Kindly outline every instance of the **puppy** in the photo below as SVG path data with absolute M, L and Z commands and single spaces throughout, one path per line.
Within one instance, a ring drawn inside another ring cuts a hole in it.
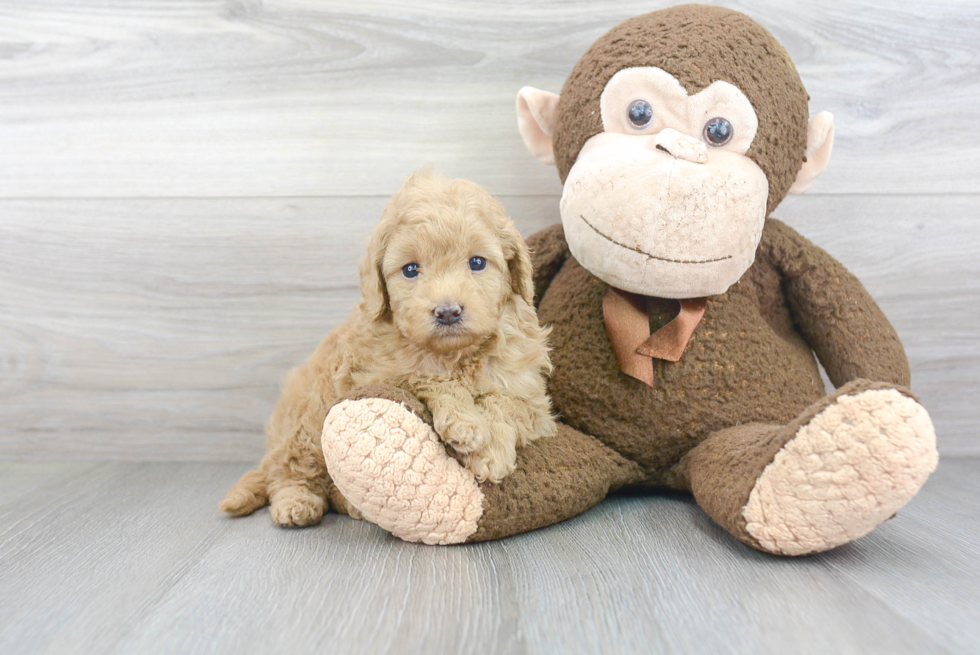
M 498 482 L 516 468 L 516 447 L 557 432 L 544 379 L 551 369 L 546 347 L 547 330 L 540 328 L 533 306 L 532 268 L 526 244 L 500 204 L 474 182 L 444 179 L 424 170 L 413 175 L 387 205 L 359 268 L 362 300 L 349 320 L 329 334 L 306 364 L 291 372 L 267 429 L 268 451 L 258 470 L 247 472 L 220 504 L 222 511 L 241 516 L 269 503 L 274 521 L 284 527 L 315 524 L 332 504 L 338 512 L 353 513 L 328 477 L 320 445 L 321 428 L 329 408 L 354 388 L 376 383 L 390 383 L 410 391 L 429 407 L 437 434 L 461 455 L 461 459 L 480 481 Z

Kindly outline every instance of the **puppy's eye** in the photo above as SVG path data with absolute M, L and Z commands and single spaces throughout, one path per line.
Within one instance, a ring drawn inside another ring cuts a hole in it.
M 402 267 L 402 275 L 406 278 L 411 279 L 417 277 L 420 271 L 420 266 L 416 263 L 411 263 Z
M 486 267 L 486 261 L 483 257 L 475 256 L 469 260 L 469 266 L 470 270 L 475 271 L 483 271 Z

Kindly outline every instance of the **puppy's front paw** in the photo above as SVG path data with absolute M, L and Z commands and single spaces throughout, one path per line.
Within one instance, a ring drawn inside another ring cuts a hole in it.
M 465 458 L 466 466 L 472 471 L 479 482 L 488 481 L 492 483 L 499 483 L 516 469 L 516 451 L 513 445 L 499 444 L 496 448 L 492 447 L 468 454 Z
M 436 431 L 442 439 L 460 453 L 470 453 L 484 448 L 490 439 L 490 431 L 486 419 L 475 410 L 471 412 L 461 411 L 453 414 L 447 413 L 438 413 L 434 415 L 434 426 Z
M 539 437 L 552 437 L 556 435 L 558 430 L 557 423 L 554 416 L 549 412 L 544 412 L 535 417 L 534 424 L 533 436 L 526 441 L 530 441 Z

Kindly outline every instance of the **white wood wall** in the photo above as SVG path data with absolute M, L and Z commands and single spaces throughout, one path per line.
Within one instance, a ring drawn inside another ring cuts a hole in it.
M 286 369 L 302 361 L 357 300 L 356 261 L 386 199 L 413 169 L 429 162 L 448 174 L 475 179 L 500 197 L 526 235 L 557 220 L 558 175 L 525 153 L 516 129 L 514 95 L 525 83 L 557 92 L 574 62 L 594 39 L 621 20 L 668 3 L 583 0 L 537 2 L 244 0 L 0 0 L 0 458 L 252 459 L 262 455 L 261 429 Z M 809 195 L 787 200 L 775 213 L 835 255 L 859 275 L 888 313 L 906 344 L 913 365 L 913 385 L 933 414 L 943 455 L 980 454 L 980 2 L 933 2 L 870 0 L 860 2 L 758 0 L 723 4 L 748 12 L 775 33 L 792 55 L 811 95 L 811 108 L 836 114 L 836 145 L 831 166 Z

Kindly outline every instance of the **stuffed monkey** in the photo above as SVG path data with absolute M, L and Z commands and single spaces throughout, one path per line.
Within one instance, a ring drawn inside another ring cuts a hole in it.
M 478 484 L 439 444 L 424 405 L 397 388 L 361 389 L 331 409 L 324 427 L 324 452 L 333 487 L 366 518 L 404 539 L 432 543 L 458 543 L 500 538 L 551 524 L 582 512 L 619 487 L 642 486 L 690 491 L 702 509 L 737 539 L 767 553 L 797 555 L 823 551 L 860 538 L 912 499 L 937 463 L 935 436 L 928 414 L 910 391 L 908 363 L 897 334 L 862 284 L 836 260 L 770 215 L 787 193 L 804 192 L 829 162 L 833 139 L 833 118 L 825 112 L 809 118 L 807 93 L 786 51 L 767 30 L 741 13 L 716 6 L 685 5 L 629 19 L 599 39 L 576 64 L 559 95 L 525 87 L 517 98 L 519 130 L 532 154 L 556 166 L 564 187 L 560 203 L 561 223 L 530 237 L 540 323 L 551 325 L 554 371 L 548 387 L 561 420 L 558 436 L 536 441 L 519 452 L 518 470 L 499 484 Z M 837 391 L 826 396 L 816 360 L 821 361 Z

